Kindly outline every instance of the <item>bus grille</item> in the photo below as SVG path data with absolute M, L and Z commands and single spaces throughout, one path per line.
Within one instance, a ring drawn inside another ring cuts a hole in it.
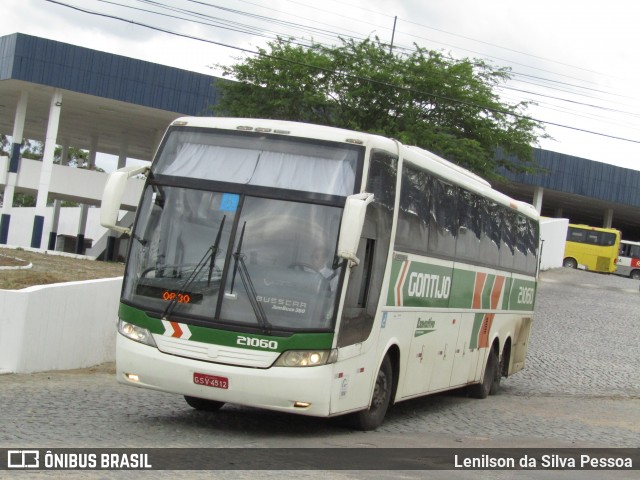
M 160 335 L 154 335 L 154 339 L 160 351 L 164 353 L 210 362 L 241 366 L 257 368 L 267 368 L 271 366 L 278 356 L 279 352 L 269 352 L 216 345 Z

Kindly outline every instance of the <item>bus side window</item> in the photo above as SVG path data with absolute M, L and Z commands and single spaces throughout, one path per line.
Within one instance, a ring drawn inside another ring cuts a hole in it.
M 527 218 L 517 213 L 515 222 L 516 230 L 516 238 L 514 254 L 514 270 L 522 272 L 527 272 L 527 257 L 528 249 L 527 245 L 528 241 L 527 236 L 528 236 L 529 226 Z
M 369 292 L 370 283 L 375 240 L 370 238 L 361 238 L 359 243 L 357 256 L 360 260 L 360 264 L 351 271 L 347 293 L 345 300 L 345 308 L 365 308 Z
M 488 199 L 481 199 L 480 212 L 482 223 L 482 227 L 480 254 L 480 258 L 487 264 L 494 266 L 498 266 L 501 229 L 501 211 L 498 205 L 494 202 Z
M 502 225 L 501 234 L 500 257 L 499 263 L 500 267 L 509 270 L 513 268 L 514 264 L 514 257 L 516 245 L 516 214 L 513 210 L 507 209 L 502 209 Z
M 528 274 L 535 275 L 537 268 L 538 249 L 539 239 L 539 229 L 538 224 L 531 219 L 527 219 L 528 224 L 527 237 L 527 248 L 528 252 L 527 259 L 527 266 L 526 270 Z
M 480 208 L 481 198 L 477 195 L 460 188 L 458 197 L 459 227 L 456 243 L 456 259 L 476 262 L 482 259 L 480 252 L 481 248 L 482 224 L 482 218 Z
M 427 249 L 431 212 L 431 198 L 429 186 L 430 177 L 427 173 L 406 165 L 402 173 L 402 182 L 400 194 L 400 205 L 396 233 L 396 248 L 403 251 L 421 254 L 426 254 Z
M 582 230 L 571 227 L 569 227 L 567 233 L 567 240 L 570 241 L 581 243 L 585 243 L 586 241 L 586 232 Z
M 438 178 L 432 177 L 430 183 L 431 193 L 431 221 L 429 227 L 428 250 L 430 253 L 446 257 L 454 257 L 455 253 L 456 237 L 458 233 L 457 194 L 457 190 L 453 185 Z

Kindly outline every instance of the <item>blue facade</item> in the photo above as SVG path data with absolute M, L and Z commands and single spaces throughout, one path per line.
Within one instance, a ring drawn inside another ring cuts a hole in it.
M 211 115 L 207 107 L 216 103 L 216 92 L 215 83 L 220 80 L 215 77 L 71 45 L 18 33 L 0 38 L 0 80 L 19 80 L 120 101 L 188 115 Z
M 503 172 L 504 176 L 513 182 L 533 186 L 539 186 L 544 188 L 614 203 L 640 207 L 640 171 L 615 166 L 546 150 L 534 149 L 534 157 L 536 165 L 541 169 L 541 173 L 531 174 Z

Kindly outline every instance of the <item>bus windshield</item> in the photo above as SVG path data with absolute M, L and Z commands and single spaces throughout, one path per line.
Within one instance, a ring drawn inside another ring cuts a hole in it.
M 140 206 L 126 273 L 123 294 L 124 301 L 161 316 L 198 320 L 208 325 L 252 327 L 262 332 L 329 329 L 333 326 L 337 287 L 341 270 L 333 265 L 341 213 L 338 207 L 256 197 L 224 192 L 206 191 L 149 184 Z

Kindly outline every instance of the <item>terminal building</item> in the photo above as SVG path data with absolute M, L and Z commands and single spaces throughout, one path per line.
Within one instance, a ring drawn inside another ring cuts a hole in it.
M 169 122 L 180 116 L 204 116 L 213 114 L 210 107 L 217 101 L 216 83 L 224 80 L 206 75 L 18 33 L 0 37 L 0 132 L 15 139 L 8 157 L 0 157 L 0 191 L 3 192 L 0 243 L 57 250 L 73 236 L 73 251 L 99 256 L 107 251 L 107 258 L 113 258 L 113 249 L 118 249 L 113 232 L 100 231 L 88 242 L 86 236 L 88 219 L 96 216 L 107 175 L 93 169 L 97 153 L 115 155 L 119 168 L 127 165 L 128 159 L 150 160 Z M 532 203 L 543 216 L 566 218 L 573 222 L 622 230 L 623 239 L 640 240 L 640 172 L 550 151 L 534 149 L 536 163 L 540 168 L 537 174 L 504 173 L 505 181 L 493 186 L 516 199 Z M 72 235 L 61 235 L 61 202 L 76 201 L 76 227 Z M 20 159 L 21 139 L 44 141 L 43 161 Z M 69 168 L 66 153 L 69 147 L 89 150 L 89 169 Z M 25 220 L 23 209 L 11 208 L 15 192 L 22 192 L 36 196 L 36 204 Z M 142 185 L 134 185 L 123 205 L 126 210 L 135 211 Z M 60 164 L 53 164 L 56 145 L 62 148 Z M 18 223 L 15 218 L 20 210 L 22 217 Z

